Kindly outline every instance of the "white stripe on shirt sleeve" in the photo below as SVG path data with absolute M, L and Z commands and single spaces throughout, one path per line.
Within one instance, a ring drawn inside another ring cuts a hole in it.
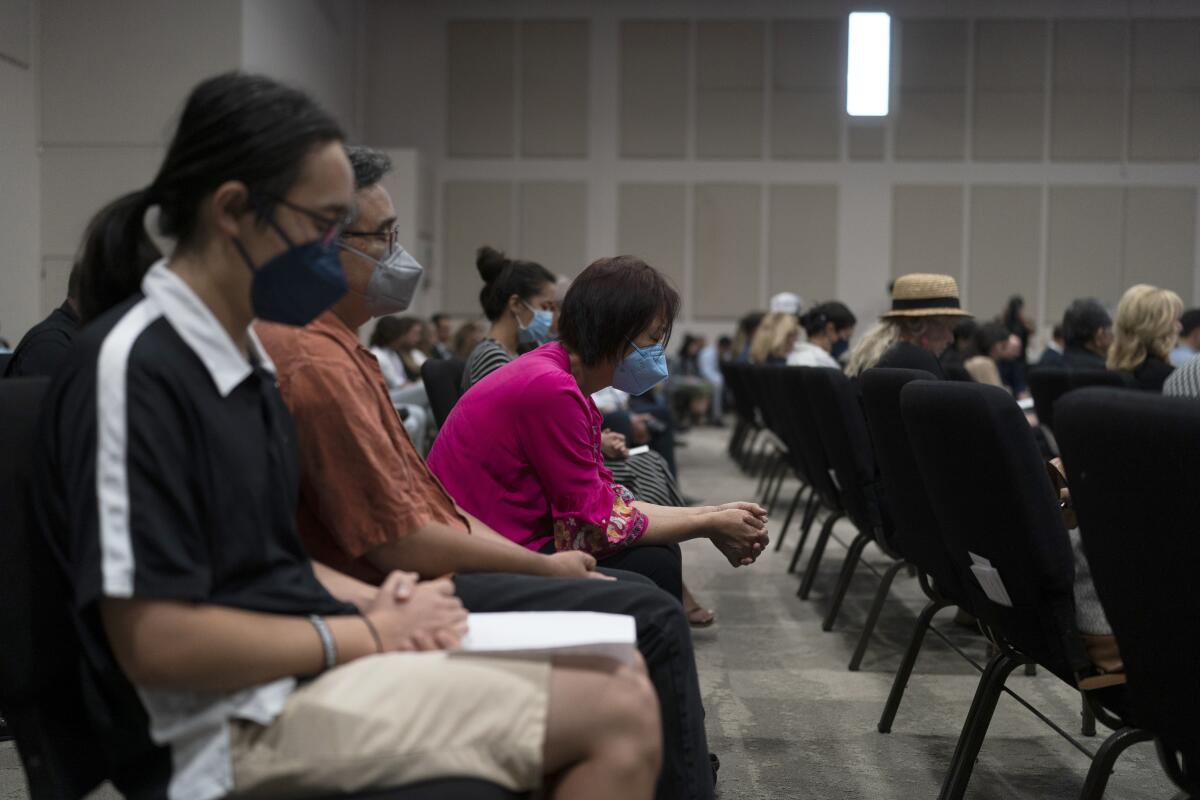
M 96 382 L 97 422 L 96 483 L 102 564 L 102 593 L 110 597 L 129 597 L 133 596 L 134 564 L 130 527 L 130 509 L 127 467 L 127 365 L 133 345 L 144 330 L 163 314 L 154 300 L 147 298 L 132 307 L 105 337 L 98 357 Z

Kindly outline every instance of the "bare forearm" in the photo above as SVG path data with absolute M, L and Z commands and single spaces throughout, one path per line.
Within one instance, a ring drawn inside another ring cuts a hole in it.
M 471 535 L 506 546 L 510 546 L 521 547 L 493 529 L 488 525 L 458 506 L 458 511 L 467 519 Z
M 644 504 L 639 501 L 633 505 L 648 517 L 648 526 L 638 543 L 650 545 L 674 544 L 697 538 L 701 538 L 707 535 L 706 527 L 702 516 L 693 514 L 677 514 L 675 508 Z
M 432 522 L 411 534 L 368 553 L 367 557 L 375 567 L 385 572 L 396 570 L 416 572 L 426 579 L 437 577 L 454 572 L 509 572 L 521 574 L 544 575 L 549 574 L 546 557 L 505 539 L 501 542 L 474 533 L 468 534 Z
M 102 600 L 102 617 L 109 641 L 120 665 L 130 679 L 140 687 L 220 693 L 232 692 L 285 677 L 316 674 L 324 667 L 324 657 L 319 635 L 306 617 L 259 613 L 211 605 L 200 605 L 168 601 L 118 600 Z M 326 617 L 336 641 L 340 664 L 376 651 L 374 643 L 366 624 L 355 616 Z
M 647 503 L 639 500 L 634 503 L 635 507 L 648 514 L 652 511 L 657 515 L 661 517 L 675 516 L 680 517 L 698 516 L 718 510 L 716 506 L 664 506 Z
M 344 602 L 352 604 L 361 610 L 367 607 L 377 591 L 376 587 L 345 574 L 314 560 L 312 564 L 315 575 L 327 591 L 336 598 Z

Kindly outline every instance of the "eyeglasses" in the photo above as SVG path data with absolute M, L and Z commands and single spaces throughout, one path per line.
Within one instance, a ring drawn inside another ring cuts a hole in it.
M 326 246 L 330 245 L 339 238 L 352 221 L 352 212 L 348 211 L 339 217 L 333 218 L 299 205 L 290 202 L 280 197 L 265 194 L 263 196 L 271 201 L 308 217 L 316 223 L 321 231 L 320 242 Z
M 366 232 L 354 231 L 343 231 L 340 238 L 362 238 L 378 240 L 385 240 L 387 247 L 387 251 L 390 253 L 398 246 L 400 226 L 397 223 L 385 231 Z

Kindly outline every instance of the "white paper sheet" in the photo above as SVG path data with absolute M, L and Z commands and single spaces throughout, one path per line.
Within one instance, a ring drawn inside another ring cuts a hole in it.
M 607 657 L 626 663 L 633 663 L 636 651 L 636 628 L 633 616 L 592 612 L 504 612 L 500 613 L 471 613 L 468 621 L 469 631 L 462 641 L 461 653 L 487 655 L 571 655 Z

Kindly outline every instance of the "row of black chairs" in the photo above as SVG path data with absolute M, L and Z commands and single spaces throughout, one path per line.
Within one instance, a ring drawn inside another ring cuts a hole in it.
M 1037 442 L 1025 417 L 1010 395 L 995 387 L 934 381 L 928 373 L 898 370 L 869 370 L 856 387 L 835 369 L 725 365 L 725 379 L 734 396 L 738 416 L 730 451 L 747 469 L 761 469 L 764 503 L 773 504 L 788 470 L 801 482 L 792 509 L 805 491 L 810 497 L 792 566 L 796 565 L 816 518 L 826 515 L 799 588 L 801 597 L 808 596 L 834 523 L 845 516 L 857 530 L 832 595 L 823 627 L 831 629 L 864 548 L 872 542 L 894 561 L 883 575 L 849 668 L 857 669 L 894 577 L 907 564 L 914 568 L 929 601 L 918 618 L 877 728 L 889 732 L 933 615 L 946 606 L 956 606 L 977 617 L 995 652 L 984 671 L 938 797 L 962 798 L 1006 678 L 1016 667 L 1038 665 L 1072 686 L 1094 675 L 1075 625 L 1073 553 Z M 1093 733 L 1095 717 L 1114 730 L 1098 751 L 1081 790 L 1081 798 L 1101 798 L 1116 758 L 1131 744 L 1149 739 L 1151 729 L 1165 741 L 1162 726 L 1136 727 L 1129 693 L 1123 685 L 1084 692 L 1086 733 Z M 1169 774 L 1187 789 L 1187 758 L 1165 758 L 1187 750 L 1176 743 L 1162 749 Z M 1075 411 L 1081 401 L 1072 396 L 1060 404 L 1059 425 L 1069 432 L 1088 415 Z M 1007 595 L 985 592 L 973 569 L 999 573 Z M 1121 474 L 1120 459 L 1105 453 L 1094 469 Z M 1130 392 L 1117 392 L 1125 404 L 1163 400 Z M 1086 463 L 1069 438 L 1064 446 L 1070 471 L 1074 457 Z M 1084 508 L 1093 498 L 1085 490 L 1079 513 L 1087 526 Z M 1190 409 L 1194 421 L 1200 417 L 1200 405 Z M 790 515 L 776 539 L 785 537 Z M 1090 424 L 1103 425 L 1104 412 Z M 1102 393 L 1094 404 L 1111 399 Z M 1200 439 L 1192 447 L 1200 456 Z

